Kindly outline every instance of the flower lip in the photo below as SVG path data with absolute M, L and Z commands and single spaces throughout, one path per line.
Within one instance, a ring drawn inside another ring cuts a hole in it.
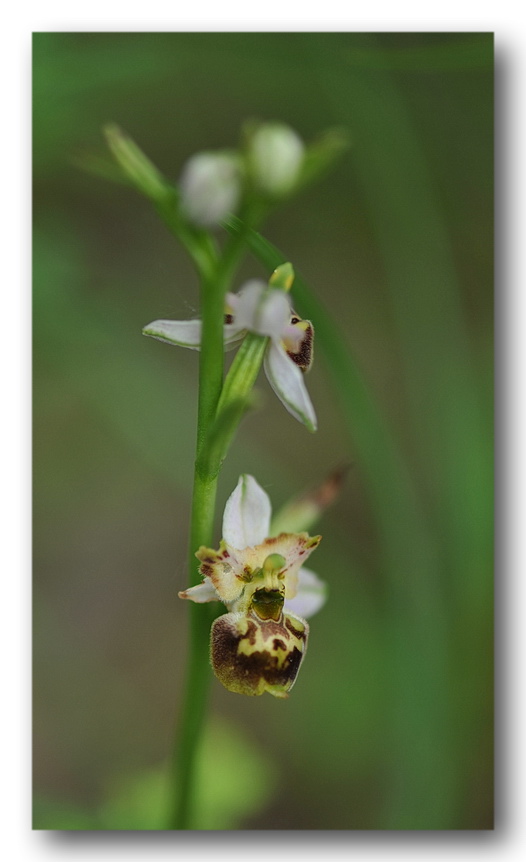
M 268 692 L 277 698 L 286 698 L 295 681 L 302 660 L 306 650 L 309 627 L 307 623 L 285 612 L 281 623 L 270 619 L 260 619 L 254 612 L 247 614 L 228 613 L 216 619 L 212 627 L 211 640 L 211 660 L 216 676 L 228 690 L 240 694 L 256 696 Z

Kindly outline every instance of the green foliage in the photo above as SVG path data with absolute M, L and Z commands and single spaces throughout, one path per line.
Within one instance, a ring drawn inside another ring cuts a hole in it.
M 272 759 L 255 744 L 239 727 L 218 718 L 211 720 L 203 737 L 197 763 L 196 796 L 196 821 L 189 827 L 202 830 L 228 830 L 240 828 L 245 820 L 265 806 L 276 786 L 277 771 Z M 111 776 L 99 807 L 91 812 L 62 799 L 36 798 L 33 825 L 35 829 L 70 830 L 163 830 L 166 824 L 170 786 L 170 772 L 165 766 L 134 772 L 129 772 Z

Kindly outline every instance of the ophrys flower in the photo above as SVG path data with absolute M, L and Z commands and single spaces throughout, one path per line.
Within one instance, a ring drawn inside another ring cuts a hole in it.
M 317 427 L 316 415 L 303 379 L 312 362 L 314 331 L 310 321 L 301 319 L 292 309 L 287 291 L 258 280 L 250 280 L 236 293 L 227 293 L 226 298 L 224 332 L 224 345 L 227 350 L 237 346 L 249 331 L 269 338 L 264 360 L 264 366 L 267 378 L 274 391 L 288 411 L 312 431 Z M 176 345 L 198 350 L 201 344 L 201 320 L 196 319 L 180 321 L 155 320 L 143 329 L 143 334 Z M 287 268 L 289 287 L 294 277 L 292 267 L 288 264 L 279 269 Z
M 321 540 L 320 536 L 311 537 L 306 533 L 282 533 L 277 536 L 270 536 L 271 505 L 268 496 L 252 476 L 243 475 L 226 504 L 223 521 L 223 537 L 218 550 L 202 547 L 195 553 L 201 564 L 202 583 L 179 593 L 179 597 L 197 602 L 223 601 L 229 612 L 215 620 L 211 633 L 211 661 L 215 674 L 225 687 L 234 692 L 250 695 L 261 695 L 266 691 L 277 697 L 285 698 L 294 683 L 306 650 L 309 628 L 305 618 L 320 609 L 325 600 L 325 584 L 312 572 L 302 566 Z

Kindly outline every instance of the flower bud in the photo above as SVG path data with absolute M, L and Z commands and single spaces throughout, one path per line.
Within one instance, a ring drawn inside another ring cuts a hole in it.
M 240 161 L 236 155 L 228 152 L 204 152 L 195 155 L 189 159 L 185 166 L 180 180 L 181 202 L 183 212 L 190 221 L 204 227 L 217 226 L 228 213 L 235 211 L 239 202 L 241 191 Z
M 278 123 L 270 123 L 259 126 L 251 135 L 249 143 L 248 158 L 252 179 L 259 190 L 269 195 L 278 197 L 286 194 L 292 189 L 298 178 L 303 161 L 305 148 L 303 143 L 297 134 L 288 126 Z

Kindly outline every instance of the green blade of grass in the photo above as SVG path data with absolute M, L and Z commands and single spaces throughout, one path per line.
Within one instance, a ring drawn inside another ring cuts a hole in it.
M 453 816 L 455 801 L 445 755 L 450 749 L 449 704 L 442 694 L 448 690 L 447 641 L 447 617 L 442 608 L 439 554 L 432 528 L 425 516 L 413 478 L 398 449 L 387 422 L 368 388 L 341 328 L 297 270 L 294 288 L 304 314 L 315 322 L 318 356 L 325 362 L 337 401 L 365 476 L 375 517 L 386 586 L 386 603 L 383 609 L 386 665 L 386 714 L 393 718 L 388 730 L 396 738 L 391 754 L 392 783 L 387 789 L 386 816 L 391 828 L 446 828 Z M 247 237 L 249 249 L 270 272 L 288 258 L 258 233 L 250 231 Z M 230 232 L 241 230 L 240 221 L 232 217 L 226 226 Z M 394 797 L 403 799 L 399 806 Z

